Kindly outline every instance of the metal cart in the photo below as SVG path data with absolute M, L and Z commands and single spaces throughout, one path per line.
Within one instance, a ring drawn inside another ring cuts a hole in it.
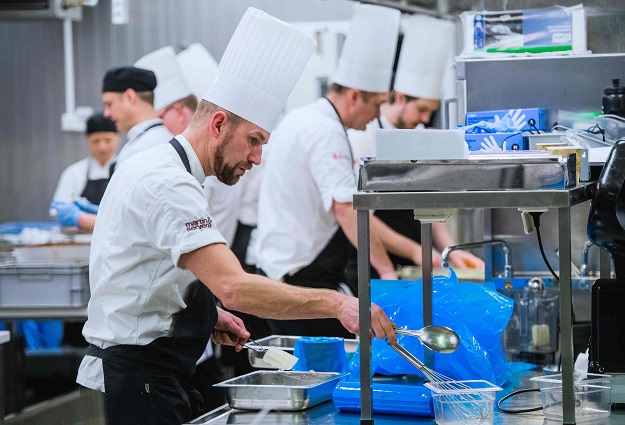
M 525 189 L 466 191 L 448 191 L 384 192 L 380 191 L 360 192 L 354 195 L 354 207 L 357 211 L 358 221 L 358 270 L 359 288 L 361 359 L 361 424 L 373 424 L 371 381 L 371 342 L 369 338 L 370 320 L 370 275 L 369 214 L 371 210 L 397 209 L 403 210 L 419 208 L 415 212 L 415 219 L 421 219 L 420 212 L 425 209 L 447 210 L 464 209 L 518 208 L 524 210 L 557 209 L 560 260 L 560 342 L 563 378 L 564 416 L 563 424 L 575 424 L 573 368 L 572 309 L 571 266 L 571 207 L 592 198 L 594 183 L 565 189 Z M 432 266 L 431 262 L 432 232 L 431 222 L 427 222 L 427 217 L 423 216 L 426 220 L 422 222 L 421 229 L 423 252 L 422 264 L 423 270 L 423 295 L 424 325 L 432 324 Z M 426 355 L 425 362 L 429 366 L 433 366 L 433 358 Z

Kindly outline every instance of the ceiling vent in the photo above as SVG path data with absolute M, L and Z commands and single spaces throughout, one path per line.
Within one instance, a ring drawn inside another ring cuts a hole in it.
M 0 0 L 0 20 L 19 20 L 28 19 L 32 20 L 43 19 L 63 19 L 68 18 L 76 21 L 80 21 L 82 17 L 82 5 L 89 5 L 94 1 L 68 0 Z

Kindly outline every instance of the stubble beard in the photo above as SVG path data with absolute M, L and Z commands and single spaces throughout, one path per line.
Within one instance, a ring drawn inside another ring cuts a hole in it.
M 215 175 L 219 181 L 227 185 L 231 186 L 235 184 L 239 181 L 240 177 L 234 173 L 239 164 L 234 167 L 224 164 L 224 151 L 227 145 L 232 141 L 233 137 L 233 131 L 229 131 L 225 136 L 222 144 L 216 149 L 215 158 Z

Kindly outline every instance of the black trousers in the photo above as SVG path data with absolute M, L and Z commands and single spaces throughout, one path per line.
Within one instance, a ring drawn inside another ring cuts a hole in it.
M 171 375 L 156 374 L 146 370 L 103 360 L 105 387 L 105 405 L 107 425 L 179 425 L 201 415 L 204 410 L 202 397 L 198 391 L 178 377 Z

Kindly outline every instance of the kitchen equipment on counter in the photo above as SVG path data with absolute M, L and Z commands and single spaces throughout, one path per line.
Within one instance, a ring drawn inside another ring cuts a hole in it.
M 494 400 L 496 392 L 502 389 L 484 380 L 456 381 L 429 368 L 401 345 L 388 343 L 393 349 L 417 369 L 430 381 L 424 385 L 433 391 L 433 400 L 436 423 L 440 425 L 453 424 L 464 424 L 468 425 L 479 424 L 493 425 L 494 416 Z
M 619 79 L 613 79 L 612 81 L 613 85 L 605 88 L 602 100 L 602 110 L 603 114 L 612 114 L 625 117 L 625 87 L 621 86 Z
M 484 270 L 476 269 L 453 269 L 459 281 L 468 281 L 480 283 L 484 281 Z M 396 271 L 399 280 L 418 280 L 422 278 L 422 268 L 418 266 L 399 266 Z M 449 269 L 435 268 L 432 271 L 432 276 L 447 276 L 449 273 Z
M 248 342 L 243 347 L 263 354 L 262 360 L 266 363 L 277 369 L 284 370 L 291 370 L 298 360 L 299 358 L 276 347 L 271 347 L 267 348 L 255 341 L 249 338 Z
M 288 353 L 293 353 L 295 347 L 295 343 L 301 336 L 277 335 L 272 335 L 254 341 L 266 348 L 269 347 L 276 347 Z M 263 360 L 264 353 L 256 350 L 248 350 L 248 359 L 252 367 L 262 369 L 277 369 Z M 358 347 L 359 341 L 355 339 L 345 339 L 344 341 L 346 354 L 347 354 L 348 360 L 354 355 Z
M 520 361 L 543 365 L 553 363 L 558 346 L 559 306 L 559 292 L 557 288 L 547 288 L 541 278 L 534 278 L 529 281 L 528 285 L 522 288 L 503 288 L 498 291 L 514 300 L 514 310 L 506 328 L 502 335 L 502 343 L 507 361 Z
M 625 185 L 625 138 L 617 141 L 610 152 L 597 182 L 589 213 L 587 230 L 589 239 L 595 244 L 606 250 L 613 260 L 616 279 L 599 279 L 593 284 L 591 299 L 591 331 L 589 353 L 589 371 L 599 373 L 608 373 L 614 375 L 612 403 L 625 403 L 625 338 L 622 331 L 625 326 L 625 316 L 621 310 L 625 296 L 625 235 L 625 193 L 622 189 Z
M 513 273 L 512 269 L 511 252 L 507 243 L 502 240 L 488 240 L 484 241 L 479 241 L 454 245 L 446 247 L 441 254 L 441 268 L 448 268 L 448 258 L 451 252 L 455 250 L 462 249 L 462 250 L 480 247 L 484 247 L 490 245 L 496 245 L 501 246 L 504 256 L 504 276 L 507 278 L 511 278 Z
M 270 407 L 274 410 L 296 411 L 304 410 L 331 399 L 334 389 L 339 381 L 349 373 L 274 371 L 256 371 L 248 374 L 233 378 L 214 385 L 215 387 L 224 388 L 227 400 L 231 408 L 257 410 Z
M 426 326 L 419 330 L 410 330 L 398 328 L 394 331 L 398 334 L 417 337 L 421 343 L 423 345 L 429 349 L 440 353 L 447 354 L 454 352 L 458 348 L 460 340 L 455 331 L 447 327 L 441 326 Z
M 374 382 L 371 387 L 373 399 L 373 411 L 377 413 L 409 415 L 427 417 L 434 417 L 434 412 L 431 390 L 423 386 L 423 384 L 417 385 L 389 384 L 379 383 Z M 360 399 L 360 382 L 356 381 L 342 381 L 336 387 L 333 394 L 333 403 L 340 411 L 360 412 L 361 408 Z
M 575 372 L 574 377 L 575 411 L 575 419 L 577 423 L 585 421 L 595 421 L 600 418 L 604 418 L 610 416 L 611 412 L 611 397 L 612 377 L 608 375 Z M 546 419 L 562 422 L 563 418 L 562 375 L 547 375 L 530 378 L 531 381 L 538 382 L 542 398 L 543 412 Z
M 345 349 L 344 338 L 338 337 L 303 336 L 295 341 L 294 356 L 299 358 L 298 362 L 294 365 L 293 370 L 298 371 L 335 372 L 342 373 L 348 371 L 348 361 Z
M 360 168 L 359 191 L 389 192 L 434 191 L 441 192 L 452 191 L 526 189 L 564 188 L 574 183 L 574 169 L 571 175 L 566 164 L 560 161 L 559 157 L 545 155 L 531 158 L 525 155 L 511 155 L 505 157 L 458 160 L 423 160 L 409 161 L 373 160 L 365 162 Z

